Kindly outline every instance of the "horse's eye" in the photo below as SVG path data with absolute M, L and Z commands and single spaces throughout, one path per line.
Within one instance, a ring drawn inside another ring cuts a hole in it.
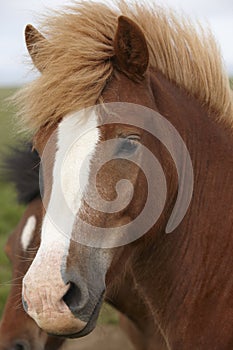
M 121 141 L 119 146 L 117 150 L 117 155 L 127 155 L 131 154 L 135 152 L 138 146 L 140 139 L 141 138 L 137 135 L 131 135 L 120 139 Z

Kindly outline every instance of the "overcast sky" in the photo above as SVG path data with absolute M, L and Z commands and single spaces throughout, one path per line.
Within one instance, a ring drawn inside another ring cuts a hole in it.
M 0 0 L 0 85 L 20 85 L 29 80 L 33 79 L 33 74 L 29 71 L 28 67 L 25 63 L 27 54 L 24 42 L 23 34 L 26 23 L 37 24 L 36 15 L 42 13 L 46 8 L 56 8 L 70 2 L 66 0 Z M 166 4 L 179 10 L 184 11 L 193 17 L 200 19 L 202 23 L 209 22 L 210 25 L 222 50 L 223 57 L 229 74 L 233 75 L 233 0 L 164 0 L 159 3 Z M 147 0 L 151 2 L 156 0 Z

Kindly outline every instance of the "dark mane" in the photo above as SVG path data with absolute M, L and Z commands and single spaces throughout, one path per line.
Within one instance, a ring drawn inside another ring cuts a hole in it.
M 27 204 L 40 195 L 39 180 L 39 169 L 40 159 L 38 154 L 36 150 L 32 150 L 32 143 L 22 143 L 17 147 L 11 147 L 9 152 L 4 157 L 1 166 L 1 180 L 13 183 L 16 189 L 17 193 L 18 202 L 23 204 Z

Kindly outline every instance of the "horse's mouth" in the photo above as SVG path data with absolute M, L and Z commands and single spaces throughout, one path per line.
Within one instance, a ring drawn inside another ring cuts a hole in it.
M 85 327 L 80 331 L 76 333 L 71 334 L 67 334 L 57 335 L 55 336 L 59 336 L 67 338 L 79 338 L 87 335 L 93 331 L 96 326 L 97 321 L 99 314 L 104 298 L 105 291 L 103 291 L 100 296 L 98 301 L 95 306 L 91 315 Z M 52 335 L 54 335 L 53 333 Z

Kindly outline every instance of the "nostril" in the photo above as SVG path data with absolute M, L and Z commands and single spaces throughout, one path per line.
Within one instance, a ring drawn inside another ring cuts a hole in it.
M 21 344 L 15 344 L 14 348 L 12 349 L 17 350 L 24 350 L 25 349 L 23 345 Z
M 14 350 L 30 350 L 30 348 L 28 344 L 26 342 L 22 341 L 17 341 L 11 349 Z
M 75 314 L 76 311 L 82 307 L 81 303 L 82 295 L 80 290 L 78 286 L 72 282 L 69 282 L 70 286 L 66 294 L 64 295 L 63 300 L 73 314 Z

